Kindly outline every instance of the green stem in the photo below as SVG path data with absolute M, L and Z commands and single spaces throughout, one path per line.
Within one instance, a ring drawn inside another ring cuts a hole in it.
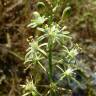
M 49 67 L 48 74 L 50 82 L 50 85 L 51 85 L 53 81 L 52 75 L 53 71 L 52 73 L 53 69 L 52 62 L 52 39 L 50 35 L 48 42 L 49 56 L 48 54 L 49 63 Z M 51 87 L 53 86 L 50 86 L 50 92 L 50 96 L 55 96 L 55 93 Z
M 53 81 L 52 78 L 52 43 L 51 45 L 52 41 L 51 43 L 51 38 L 49 38 L 48 43 L 49 55 L 48 56 L 49 62 L 48 66 L 49 64 L 49 68 L 48 72 L 50 83 Z

